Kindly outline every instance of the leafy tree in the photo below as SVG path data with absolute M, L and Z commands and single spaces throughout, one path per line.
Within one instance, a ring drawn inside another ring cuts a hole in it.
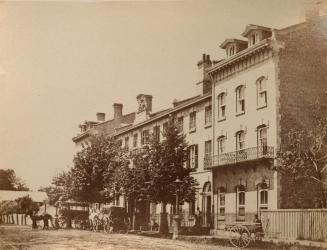
M 282 198 L 282 208 L 326 208 L 327 204 L 326 200 L 327 194 L 326 192 L 327 182 L 327 104 L 322 101 L 317 100 L 312 107 L 313 116 L 312 127 L 300 128 L 293 128 L 284 136 L 282 144 L 277 156 L 278 162 L 277 171 L 281 172 L 283 189 Z
M 114 186 L 113 183 L 113 175 L 116 169 L 129 162 L 124 158 L 124 154 L 121 149 L 119 143 L 111 137 L 101 136 L 94 136 L 90 138 L 89 142 L 85 143 L 82 150 L 78 152 L 74 158 L 74 166 L 66 172 L 61 173 L 53 179 L 53 184 L 58 188 L 62 190 L 63 199 L 73 199 L 77 201 L 96 202 L 106 202 L 111 201 L 112 197 L 110 194 L 113 193 Z
M 17 177 L 14 170 L 10 169 L 4 170 L 5 169 L 0 169 L 0 190 L 14 190 L 25 191 L 29 190 L 25 183 L 21 179 Z
M 54 199 L 54 203 L 60 199 L 58 198 L 62 198 L 63 200 L 67 200 L 73 198 L 74 192 L 74 188 L 73 177 L 71 169 L 67 170 L 69 171 L 64 171 L 60 173 L 52 179 L 52 183 L 55 187 L 53 189 L 57 191 L 53 198 Z M 51 201 L 51 196 L 49 196 L 50 198 Z
M 39 206 L 36 202 L 32 202 L 34 201 L 28 196 L 26 196 L 16 199 L 15 201 L 17 205 L 17 212 L 19 213 L 28 215 L 33 214 L 33 213 L 38 211 L 39 210 Z
M 3 201 L 1 202 L 0 203 L 0 214 L 3 215 L 7 215 L 12 214 L 17 212 L 18 206 L 16 201 Z
M 195 197 L 195 188 L 197 184 L 196 180 L 190 175 L 191 169 L 186 167 L 186 163 L 188 156 L 187 144 L 185 140 L 185 135 L 180 133 L 173 117 L 170 117 L 166 131 L 162 132 L 165 138 L 161 143 L 154 139 L 153 139 L 143 153 L 143 158 L 147 161 L 144 165 L 148 172 L 148 183 L 145 187 L 145 192 L 151 201 L 162 204 L 162 216 L 161 220 L 160 231 L 164 233 L 168 233 L 168 226 L 166 212 L 166 207 L 167 203 L 174 204 L 176 200 L 176 194 L 178 193 L 180 201 L 192 201 Z M 178 179 L 180 183 L 175 182 Z

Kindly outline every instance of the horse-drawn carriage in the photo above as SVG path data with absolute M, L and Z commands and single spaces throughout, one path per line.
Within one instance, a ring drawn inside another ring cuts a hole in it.
M 91 230 L 95 231 L 99 231 L 102 230 L 108 233 L 119 232 L 128 232 L 129 227 L 130 223 L 128 215 L 125 209 L 126 208 L 113 206 L 112 207 L 104 208 L 100 212 L 96 212 L 95 210 L 91 212 L 89 218 Z
M 88 203 L 82 202 L 78 202 L 70 200 L 66 201 L 58 201 L 56 205 L 57 205 L 57 212 L 55 218 L 55 226 L 61 228 L 71 228 L 69 227 L 80 229 L 86 229 L 90 226 L 88 226 L 89 216 L 89 207 Z

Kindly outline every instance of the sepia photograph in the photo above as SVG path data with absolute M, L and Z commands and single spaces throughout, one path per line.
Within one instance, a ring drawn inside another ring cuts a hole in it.
M 0 250 L 222 250 L 243 249 L 262 250 L 327 250 L 327 0 L 116 0 L 0 1 L 0 136 L 2 140 L 0 148 Z

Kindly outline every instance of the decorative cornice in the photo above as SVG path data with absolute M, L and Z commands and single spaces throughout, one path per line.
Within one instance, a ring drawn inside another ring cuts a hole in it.
M 226 59 L 215 65 L 210 69 L 208 70 L 208 74 L 210 74 L 215 81 L 219 81 L 229 77 L 254 65 L 270 58 L 273 54 L 268 51 L 271 47 L 271 39 L 265 39 L 259 43 L 246 49 L 227 59 Z
M 114 136 L 117 136 L 131 131 L 135 129 L 150 123 L 165 117 L 176 112 L 186 108 L 195 104 L 203 101 L 207 99 L 211 99 L 211 93 L 199 97 L 191 102 L 186 103 L 171 109 L 167 110 L 167 112 L 164 112 L 160 115 L 149 119 L 140 123 L 136 124 L 131 127 L 127 128 L 114 134 Z

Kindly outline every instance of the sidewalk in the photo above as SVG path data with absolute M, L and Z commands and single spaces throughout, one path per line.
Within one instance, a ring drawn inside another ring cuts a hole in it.
M 228 232 L 223 230 L 216 230 L 214 235 L 203 235 L 199 236 L 195 235 L 182 235 L 178 236 L 178 240 L 208 244 L 217 244 L 224 246 L 229 245 L 228 236 Z M 262 238 L 262 242 L 266 243 L 270 243 L 278 246 L 279 245 L 291 246 L 291 245 L 308 247 L 312 247 L 322 249 L 327 249 L 327 242 L 312 241 L 306 240 L 292 240 L 286 239 L 266 238 Z M 158 232 L 146 231 L 138 231 L 140 232 L 135 232 L 136 234 L 149 237 L 164 238 L 171 238 L 171 235 L 163 235 Z

